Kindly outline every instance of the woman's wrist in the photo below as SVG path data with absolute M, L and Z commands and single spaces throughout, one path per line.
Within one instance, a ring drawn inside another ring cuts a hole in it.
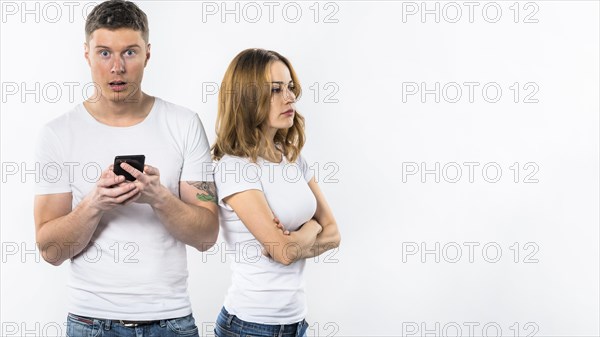
M 321 233 L 323 229 L 321 225 L 314 219 L 309 220 L 310 223 L 313 223 L 314 229 L 315 227 L 316 233 L 317 235 Z

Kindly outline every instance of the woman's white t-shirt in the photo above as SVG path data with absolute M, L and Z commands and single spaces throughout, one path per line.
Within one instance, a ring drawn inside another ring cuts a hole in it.
M 298 322 L 305 318 L 307 311 L 303 273 L 306 260 L 300 260 L 286 266 L 262 254 L 262 245 L 252 234 L 229 205 L 223 202 L 223 199 L 236 193 L 253 189 L 262 191 L 273 213 L 289 231 L 294 231 L 314 216 L 316 209 L 316 200 L 308 184 L 313 175 L 307 163 L 301 156 L 293 163 L 288 162 L 284 156 L 281 163 L 268 162 L 260 158 L 254 164 L 247 158 L 225 155 L 217 163 L 215 169 L 215 179 L 220 209 L 220 222 L 232 271 L 232 282 L 225 299 L 224 306 L 227 311 L 246 321 L 264 324 L 290 324 Z M 296 246 L 285 247 L 291 252 Z

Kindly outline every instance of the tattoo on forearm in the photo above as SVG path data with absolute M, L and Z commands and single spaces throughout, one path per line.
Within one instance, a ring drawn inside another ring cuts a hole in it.
M 194 181 L 187 181 L 188 184 L 200 190 L 205 193 L 197 193 L 196 198 L 201 201 L 217 203 L 217 199 L 216 186 L 214 182 Z

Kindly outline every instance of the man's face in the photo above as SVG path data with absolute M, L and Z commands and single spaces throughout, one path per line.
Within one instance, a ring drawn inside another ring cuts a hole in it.
M 107 99 L 114 102 L 133 102 L 141 97 L 141 84 L 144 69 L 150 56 L 150 45 L 145 42 L 140 32 L 127 28 L 112 30 L 102 28 L 94 31 L 90 37 L 89 42 L 85 44 L 85 57 L 91 69 L 92 77 L 97 89 L 95 99 Z

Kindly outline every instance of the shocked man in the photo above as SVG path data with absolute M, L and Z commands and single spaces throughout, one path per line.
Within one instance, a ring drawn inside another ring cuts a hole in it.
M 98 4 L 89 15 L 86 22 L 85 58 L 90 67 L 96 93 L 92 97 L 46 125 L 41 132 L 36 151 L 37 160 L 45 169 L 46 175 L 37 183 L 34 210 L 37 243 L 44 259 L 55 265 L 70 260 L 70 278 L 68 283 L 69 311 L 67 322 L 67 335 L 71 337 L 84 336 L 198 336 L 187 290 L 186 244 L 204 252 L 215 244 L 218 234 L 218 217 L 209 146 L 202 124 L 197 113 L 144 93 L 141 86 L 144 70 L 150 58 L 149 30 L 146 14 L 131 1 L 111 0 Z M 102 167 L 101 175 L 94 178 L 92 166 Z

